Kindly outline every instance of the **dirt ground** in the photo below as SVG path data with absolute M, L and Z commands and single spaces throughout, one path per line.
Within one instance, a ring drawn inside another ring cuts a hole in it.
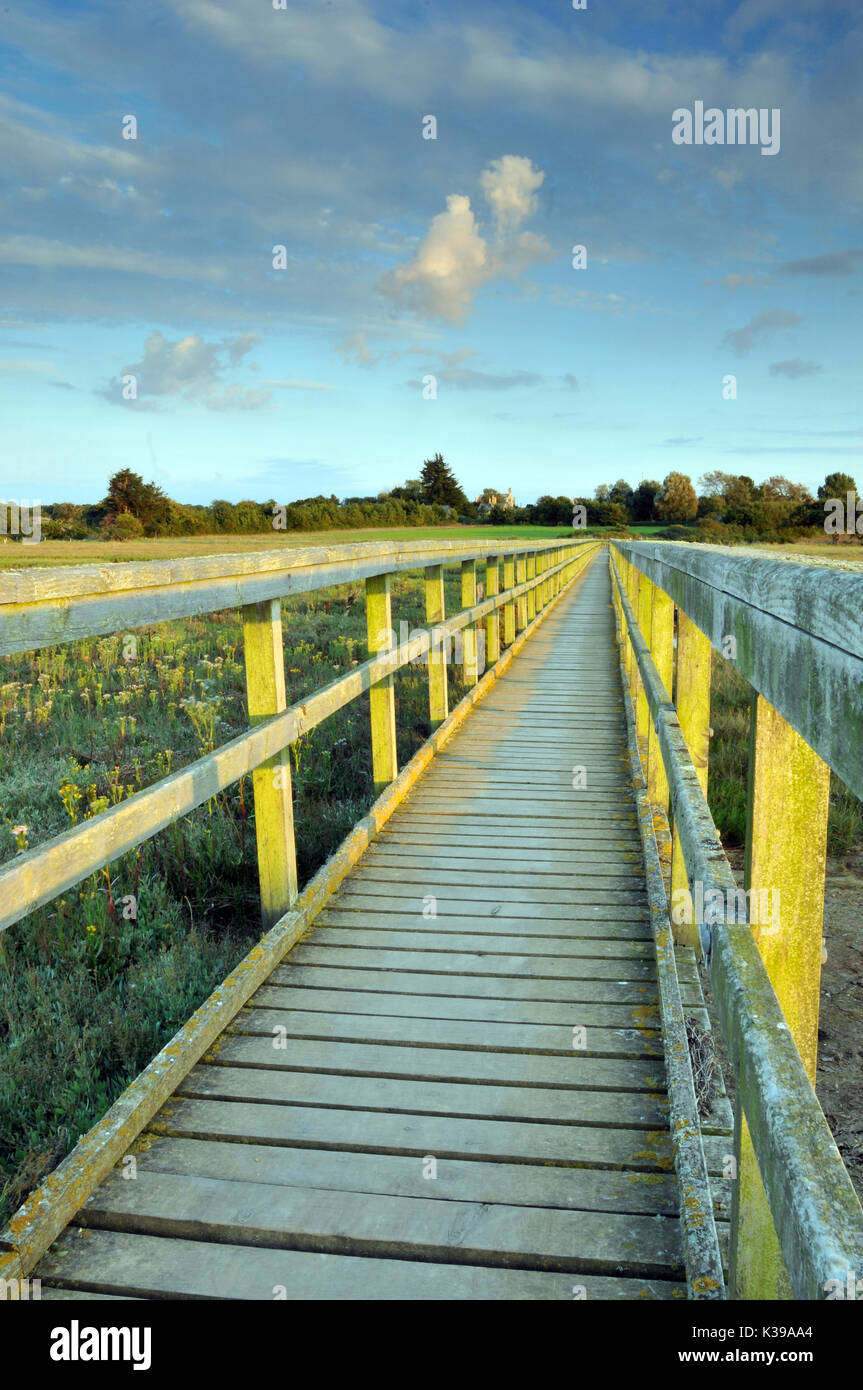
M 854 852 L 827 860 L 823 933 L 827 957 L 822 969 L 816 1092 L 859 1197 L 863 1200 L 863 948 L 863 846 Z M 733 1075 L 722 1043 L 708 990 L 705 991 L 726 1086 L 733 1102 Z M 743 882 L 743 850 L 730 849 L 726 852 L 739 883 Z

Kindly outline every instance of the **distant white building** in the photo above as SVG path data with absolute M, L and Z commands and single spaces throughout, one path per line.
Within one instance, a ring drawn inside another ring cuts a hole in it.
M 508 510 L 514 509 L 516 505 L 511 486 L 506 495 L 492 488 L 485 488 L 475 500 L 475 504 L 481 513 L 490 512 L 493 508 L 498 507 Z

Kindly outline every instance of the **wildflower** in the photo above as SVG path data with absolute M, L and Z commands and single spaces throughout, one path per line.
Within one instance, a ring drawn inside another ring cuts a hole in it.
M 17 836 L 28 834 L 28 826 L 23 824 L 12 826 L 11 830 L 13 835 Z
M 92 935 L 96 933 L 97 929 L 95 925 L 87 925 L 86 930 L 88 934 Z

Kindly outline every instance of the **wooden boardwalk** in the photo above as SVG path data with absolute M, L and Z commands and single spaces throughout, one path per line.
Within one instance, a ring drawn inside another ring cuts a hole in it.
M 591 565 L 436 759 L 299 945 L 272 974 L 130 1150 L 37 1267 L 45 1298 L 86 1296 L 272 1299 L 617 1299 L 686 1297 L 654 957 L 639 829 L 630 783 L 622 691 L 605 559 Z M 730 1150 L 727 1101 L 723 1097 L 704 1139 L 719 1220 L 728 1212 L 722 1166 Z M 703 1003 L 691 951 L 682 950 L 677 965 L 685 1004 L 700 1015 Z

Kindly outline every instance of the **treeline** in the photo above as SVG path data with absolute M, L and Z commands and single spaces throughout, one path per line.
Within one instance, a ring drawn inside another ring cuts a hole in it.
M 630 527 L 659 526 L 663 537 L 733 543 L 767 540 L 783 541 L 825 527 L 825 500 L 857 492 L 853 477 L 839 473 L 828 474 L 814 498 L 807 488 L 776 474 L 758 485 L 749 476 L 713 471 L 700 478 L 698 491 L 688 476 L 674 470 L 662 481 L 642 481 L 634 488 L 624 479 L 597 487 L 592 498 L 545 495 L 526 507 L 479 509 L 469 500 L 439 453 L 424 462 L 420 478 L 376 496 L 345 498 L 321 495 L 284 504 L 275 500 L 230 502 L 219 498 L 206 506 L 176 503 L 155 484 L 126 468 L 110 477 L 106 498 L 94 505 L 57 502 L 42 508 L 42 536 L 47 539 L 109 539 L 216 534 L 228 536 L 283 531 L 293 532 L 430 526 L 469 523 L 605 528 L 626 532 Z
M 756 541 L 787 541 L 815 530 L 825 531 L 826 500 L 839 498 L 844 503 L 848 493 L 856 493 L 855 479 L 843 473 L 828 473 L 815 498 L 807 487 L 776 474 L 759 484 L 747 475 L 735 475 L 717 470 L 706 473 L 699 481 L 698 491 L 686 474 L 670 472 L 663 482 L 643 481 L 634 489 L 623 478 L 611 485 L 599 485 L 592 498 L 576 498 L 576 504 L 584 507 L 586 525 L 626 529 L 633 526 L 660 525 L 660 537 L 735 544 Z

